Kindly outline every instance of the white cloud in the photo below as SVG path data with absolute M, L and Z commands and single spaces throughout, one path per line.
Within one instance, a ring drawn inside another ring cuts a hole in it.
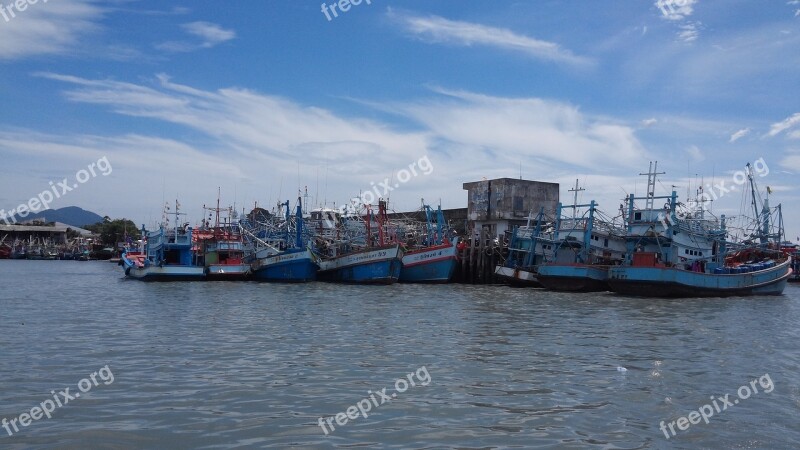
M 14 10 L 16 16 L 12 18 L 8 9 L 3 9 L 9 20 L 0 15 L 0 59 L 17 59 L 35 55 L 60 54 L 79 45 L 81 38 L 99 29 L 98 23 L 103 17 L 104 11 L 91 0 L 39 2 L 34 4 L 27 4 L 27 8 L 23 11 Z
M 204 45 L 211 46 L 235 38 L 235 32 L 231 30 L 226 30 L 215 24 L 206 22 L 193 22 L 191 23 L 183 24 L 182 27 L 186 32 L 203 38 Z
M 658 121 L 658 120 L 654 118 L 650 118 L 648 119 L 642 120 L 641 125 L 646 128 L 656 124 Z
M 678 38 L 686 43 L 696 41 L 699 36 L 699 31 L 702 24 L 699 22 L 692 22 L 690 23 L 683 24 L 678 27 L 682 30 L 678 32 Z
M 158 167 L 181 167 L 181 158 L 192 159 L 196 175 L 182 169 L 168 177 L 167 193 L 198 185 L 197 179 L 212 179 L 211 167 L 222 168 L 215 185 L 236 182 L 239 192 L 249 192 L 247 201 L 282 192 L 283 199 L 298 187 L 322 178 L 328 200 L 343 200 L 427 154 L 435 167 L 436 176 L 418 177 L 391 195 L 397 209 L 415 209 L 420 198 L 439 192 L 445 205 L 462 206 L 464 193 L 456 187 L 465 181 L 518 175 L 521 162 L 527 178 L 551 179 L 553 172 L 585 168 L 606 167 L 613 154 L 615 169 L 636 170 L 648 158 L 633 129 L 612 119 L 583 114 L 575 105 L 535 98 L 505 98 L 437 89 L 432 96 L 403 103 L 381 103 L 381 107 L 418 125 L 401 130 L 384 122 L 361 117 L 347 117 L 319 107 L 303 105 L 289 99 L 237 88 L 207 91 L 172 82 L 166 75 L 157 76 L 157 83 L 146 85 L 110 80 L 95 80 L 51 73 L 38 75 L 71 85 L 64 95 L 70 101 L 105 106 L 119 114 L 154 120 L 190 129 L 199 136 L 189 144 L 155 136 L 135 136 L 142 148 L 149 148 L 140 161 L 157 161 Z M 146 177 L 140 184 L 161 186 L 163 170 L 128 175 L 132 178 Z M 105 141 L 132 142 L 131 136 L 108 137 L 90 148 L 104 148 Z M 173 146 L 181 151 L 154 160 L 149 151 L 170 153 Z M 177 135 L 173 128 L 158 126 L 168 137 Z M 187 197 L 187 201 L 204 202 L 209 199 Z M 135 159 L 138 152 L 125 150 Z M 36 143 L 24 147 L 35 148 Z
M 636 165 L 645 155 L 644 149 L 636 137 L 633 128 L 615 123 L 611 120 L 584 115 L 577 107 L 566 103 L 536 98 L 511 98 L 495 97 L 467 92 L 434 89 L 442 98 L 396 106 L 405 115 L 421 124 L 439 139 L 449 141 L 453 148 L 470 148 L 487 157 L 474 160 L 473 166 L 504 164 L 534 158 L 552 166 L 567 164 L 582 167 L 595 167 L 607 163 L 609 155 L 614 155 L 615 163 L 622 166 Z
M 701 151 L 697 146 L 693 145 L 686 149 L 686 152 L 689 156 L 694 162 L 701 162 L 706 159 L 705 158 L 705 157 Z
M 781 159 L 780 165 L 785 168 L 789 169 L 795 172 L 800 172 L 800 154 L 790 154 Z
M 113 171 L 106 176 L 99 174 L 52 203 L 51 208 L 79 205 L 104 215 L 118 217 L 135 215 L 149 224 L 160 217 L 160 206 L 155 200 L 180 198 L 182 204 L 195 206 L 194 217 L 199 217 L 199 206 L 214 199 L 216 186 L 224 184 L 226 178 L 241 182 L 248 174 L 244 173 L 241 165 L 222 154 L 209 154 L 187 144 L 169 139 L 131 134 L 111 137 L 103 137 L 77 134 L 52 135 L 29 130 L 0 131 L 0 152 L 5 156 L 4 166 L 8 171 L 3 180 L 16 187 L 12 192 L 7 192 L 0 207 L 9 208 L 26 201 L 49 188 L 49 182 L 58 182 L 64 178 L 73 179 L 76 172 L 105 157 Z M 146 186 L 158 186 L 148 195 L 131 195 L 131 189 L 137 190 Z M 181 169 L 171 171 L 153 170 L 154 167 Z M 198 179 L 208 180 L 208 183 L 197 183 Z M 121 204 L 119 198 L 126 198 Z
M 416 36 L 431 42 L 469 47 L 479 45 L 520 52 L 539 59 L 579 66 L 586 66 L 591 64 L 591 60 L 577 55 L 555 43 L 541 40 L 518 34 L 508 29 L 492 27 L 475 23 L 449 20 L 438 16 L 420 16 L 397 12 L 389 9 L 389 17 L 395 20 L 407 31 Z
M 734 133 L 730 136 L 729 142 L 732 143 L 748 135 L 749 134 L 751 130 L 748 128 L 743 128 L 745 129 L 741 129 Z
M 795 130 L 790 132 L 786 135 L 791 139 L 800 139 L 800 130 Z
M 661 17 L 667 21 L 679 23 L 678 27 L 680 30 L 677 34 L 679 40 L 689 43 L 693 42 L 698 39 L 702 25 L 700 21 L 689 22 L 688 19 L 694 12 L 694 5 L 698 3 L 698 0 L 657 0 L 653 3 L 661 13 Z
M 694 11 L 694 6 L 699 0 L 655 0 L 654 5 L 661 11 L 663 19 L 668 20 L 675 21 L 684 19 L 692 15 Z
M 198 21 L 180 25 L 187 34 L 200 38 L 200 42 L 180 41 L 169 41 L 160 44 L 156 47 L 162 50 L 176 52 L 188 52 L 204 48 L 210 48 L 235 38 L 237 34 L 232 30 L 227 30 L 216 24 L 206 22 Z
M 772 124 L 770 130 L 765 136 L 773 137 L 782 132 L 800 123 L 800 113 L 796 113 L 791 116 L 780 122 Z

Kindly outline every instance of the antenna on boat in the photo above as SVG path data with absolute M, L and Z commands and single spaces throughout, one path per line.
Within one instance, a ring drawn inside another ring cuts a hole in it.
M 578 202 L 578 193 L 585 190 L 584 188 L 580 188 L 578 183 L 579 181 L 580 180 L 576 179 L 575 188 L 572 188 L 567 191 L 570 192 L 574 192 L 574 201 L 572 206 L 573 214 L 573 220 L 576 219 L 577 206 Z
M 319 200 L 318 202 L 319 192 L 319 168 L 317 165 L 316 176 L 315 196 L 315 202 L 319 207 Z
M 215 224 L 215 228 L 219 228 L 219 223 L 220 203 L 221 189 L 222 188 L 218 187 L 218 194 L 216 210 Z

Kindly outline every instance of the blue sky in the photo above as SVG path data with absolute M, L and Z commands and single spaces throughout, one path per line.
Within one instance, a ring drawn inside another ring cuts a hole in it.
M 267 208 L 307 187 L 314 204 L 339 204 L 389 177 L 394 186 L 390 198 L 395 210 L 416 210 L 421 200 L 448 208 L 467 205 L 462 183 L 487 178 L 520 177 L 562 183 L 562 200 L 577 177 L 586 189 L 583 200 L 595 199 L 613 216 L 626 192 L 644 193 L 643 173 L 654 159 L 663 171 L 660 194 L 675 186 L 683 200 L 702 183 L 727 181 L 748 162 L 763 158 L 770 171 L 757 178 L 761 188 L 772 187 L 771 204 L 783 203 L 789 237 L 800 236 L 795 179 L 800 167 L 800 0 L 764 1 L 663 0 L 659 1 L 413 1 L 365 0 L 328 20 L 319 1 L 191 2 L 41 0 L 10 16 L 11 0 L 0 0 L 6 15 L 0 15 L 0 208 L 11 209 L 105 156 L 114 170 L 107 176 L 98 175 L 52 202 L 51 208 L 75 205 L 112 217 L 126 217 L 148 224 L 158 220 L 163 202 L 178 197 L 193 222 L 200 219 L 202 204 L 213 204 L 220 186 L 224 203 L 250 209 L 256 202 Z M 742 199 L 740 186 L 711 204 L 714 214 L 739 215 Z M 398 172 L 426 156 L 435 170 L 397 184 Z

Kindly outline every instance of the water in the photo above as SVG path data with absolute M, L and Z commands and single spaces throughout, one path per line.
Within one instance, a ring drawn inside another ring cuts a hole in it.
M 117 265 L 102 262 L 0 261 L 0 418 L 17 418 L 67 387 L 79 394 L 78 383 L 97 371 L 96 382 L 82 395 L 10 436 L 0 427 L 0 446 L 5 449 L 52 448 L 316 448 L 321 447 L 472 448 L 796 448 L 800 446 L 799 287 L 789 286 L 782 297 L 669 300 L 622 298 L 607 294 L 562 294 L 497 286 L 345 286 L 317 283 L 296 286 L 247 283 L 146 283 L 124 280 Z M 667 439 L 659 427 L 712 403 L 711 396 L 739 400 L 737 390 L 759 376 L 772 391 L 756 382 L 757 393 L 689 428 Z M 337 427 L 326 436 L 317 421 L 345 411 L 366 397 L 372 411 Z M 397 397 L 380 405 L 379 390 Z M 416 382 L 402 393 L 399 378 Z

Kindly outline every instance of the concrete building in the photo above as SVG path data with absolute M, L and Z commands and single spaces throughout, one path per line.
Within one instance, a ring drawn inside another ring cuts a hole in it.
M 486 230 L 489 236 L 501 238 L 506 231 L 512 230 L 514 226 L 526 224 L 529 215 L 536 216 L 542 206 L 546 215 L 550 217 L 554 217 L 559 198 L 559 183 L 553 183 L 507 178 L 464 183 L 462 188 L 468 191 L 468 199 L 467 218 L 475 235 L 479 234 L 482 229 Z

